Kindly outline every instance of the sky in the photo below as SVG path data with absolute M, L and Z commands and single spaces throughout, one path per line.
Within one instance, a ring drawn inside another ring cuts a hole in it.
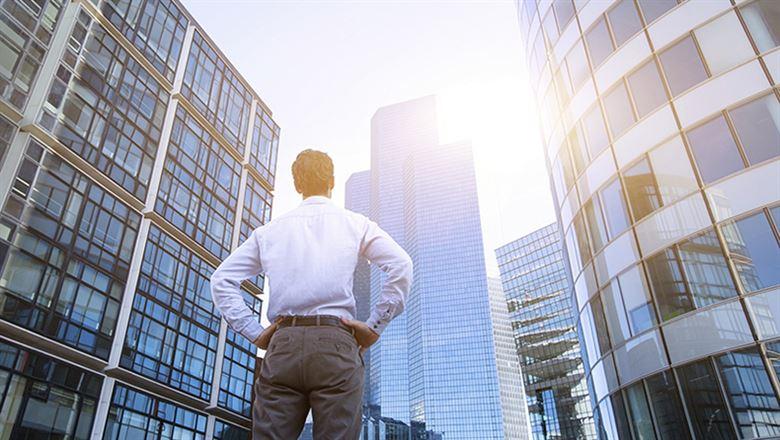
M 274 119 L 281 129 L 273 212 L 275 216 L 295 208 L 301 200 L 293 186 L 290 167 L 298 152 L 308 147 L 325 151 L 334 159 L 336 179 L 334 201 L 343 207 L 344 185 L 350 174 L 370 168 L 370 120 L 377 108 L 434 93 L 437 97 L 441 143 L 470 138 L 473 146 L 488 275 L 499 275 L 493 250 L 555 220 L 533 97 L 528 82 L 520 34 L 513 1 L 364 0 L 360 1 L 268 0 L 183 0 L 186 7 L 273 112 Z

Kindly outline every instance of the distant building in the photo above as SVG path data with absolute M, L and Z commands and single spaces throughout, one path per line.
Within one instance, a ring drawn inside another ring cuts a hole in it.
M 510 440 L 516 439 L 521 440 L 530 439 L 530 429 L 527 406 L 525 402 L 525 391 L 514 334 L 509 317 L 507 299 L 504 293 L 500 278 L 487 277 L 494 338 L 496 349 L 496 361 L 499 377 L 502 414 L 504 421 L 505 439 Z
M 574 287 L 570 300 L 583 343 L 587 375 L 600 438 L 777 438 L 780 434 L 780 234 L 780 93 L 780 18 L 777 0 L 717 1 L 635 0 L 557 1 L 517 1 L 517 11 L 529 67 L 529 75 L 539 106 L 540 131 L 547 159 L 557 213 Z
M 417 436 L 442 435 L 446 438 L 504 439 L 505 435 L 500 394 L 475 178 L 471 146 L 467 141 L 440 146 L 438 139 L 435 97 L 430 96 L 380 108 L 372 119 L 372 139 L 369 204 L 369 217 L 376 222 L 407 250 L 415 264 L 415 279 L 404 313 L 386 328 L 380 340 L 370 349 L 371 365 L 369 376 L 370 404 L 379 408 L 382 418 L 403 422 Z M 381 271 L 371 267 L 371 305 L 377 302 L 383 278 Z
M 497 249 L 496 254 L 521 366 L 532 437 L 536 439 L 588 439 L 596 436 L 588 391 L 570 294 L 571 288 L 566 271 L 562 246 L 556 224 L 552 224 Z
M 228 328 L 212 304 L 208 279 L 218 263 L 254 229 L 270 220 L 279 131 L 268 107 L 177 0 L 106 1 L 7 0 L 0 3 L 0 211 L 0 438 L 149 438 L 160 435 L 183 438 L 248 439 L 256 347 Z M 244 299 L 259 317 L 264 297 L 262 277 L 243 283 Z

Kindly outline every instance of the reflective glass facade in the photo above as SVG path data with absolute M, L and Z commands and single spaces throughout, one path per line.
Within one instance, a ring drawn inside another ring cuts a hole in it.
M 572 287 L 567 278 L 562 245 L 557 225 L 551 224 L 497 249 L 496 254 L 516 347 L 520 362 L 531 429 L 531 439 L 577 438 L 582 439 L 595 438 L 596 434 L 577 332 L 575 314 L 571 302 Z
M 250 439 L 252 387 L 258 361 L 255 347 L 231 330 L 213 307 L 208 280 L 216 265 L 254 229 L 270 220 L 279 130 L 266 106 L 177 0 L 114 1 L 4 0 L 0 6 L 0 186 L 0 438 L 129 438 Z M 262 277 L 241 286 L 246 301 L 260 317 L 265 296 Z
M 410 438 L 434 438 L 438 435 L 455 438 L 505 439 L 505 421 L 517 419 L 502 414 L 495 349 L 471 146 L 468 142 L 441 146 L 438 141 L 435 97 L 431 96 L 380 108 L 372 118 L 372 142 L 369 201 L 369 215 L 407 250 L 414 262 L 415 278 L 404 312 L 385 329 L 381 339 L 370 349 L 371 363 L 369 381 L 371 406 L 379 413 L 371 416 L 396 420 L 398 429 L 410 429 Z M 370 281 L 371 305 L 377 301 L 381 284 L 381 272 L 373 266 Z
M 766 438 L 777 437 L 779 388 L 776 349 L 780 325 L 780 235 L 778 231 L 780 156 L 780 101 L 777 66 L 780 61 L 780 17 L 776 2 L 764 0 L 693 2 L 629 0 L 576 2 L 556 1 L 551 3 L 519 2 L 517 10 L 540 112 L 542 133 L 572 280 L 586 370 L 600 438 Z

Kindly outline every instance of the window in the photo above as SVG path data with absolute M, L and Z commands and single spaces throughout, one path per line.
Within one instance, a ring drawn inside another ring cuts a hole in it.
M 595 104 L 582 118 L 582 123 L 586 138 L 588 150 L 591 158 L 594 159 L 606 148 L 609 142 L 603 118 L 601 114 L 599 106 Z
M 651 285 L 664 321 L 692 310 L 736 296 L 736 291 L 715 232 L 711 230 L 684 241 L 648 258 L 647 265 Z
M 47 52 L 54 30 L 62 16 L 63 0 L 39 0 L 35 2 L 35 9 L 29 7 L 30 2 L 11 1 L 4 2 L 0 11 L 0 67 L 0 97 L 19 111 L 23 110 L 39 69 Z
M 770 369 L 774 371 L 775 378 L 780 380 L 780 340 L 777 340 L 770 342 L 765 345 L 767 354 L 770 364 Z
M 661 53 L 659 57 L 661 64 L 668 81 L 672 95 L 676 97 L 692 87 L 708 78 L 708 76 L 695 44 L 691 36 L 689 35 Z
M 169 95 L 161 85 L 115 41 L 99 22 L 84 17 L 84 13 L 76 25 L 67 48 L 73 52 L 76 35 L 82 35 L 86 40 L 77 53 L 68 53 L 59 66 L 39 122 L 67 147 L 140 200 L 145 201 L 158 148 Z M 72 56 L 75 60 L 75 66 L 68 65 L 67 60 Z
M 600 204 L 597 197 L 594 197 L 584 205 L 584 212 L 589 230 L 591 242 L 593 246 L 593 250 L 594 254 L 599 252 L 608 241 L 605 227 L 601 212 Z
M 607 13 L 611 29 L 615 39 L 616 46 L 619 47 L 638 32 L 642 27 L 640 19 L 635 6 L 633 0 L 622 0 Z
M 647 378 L 645 381 L 651 406 L 655 417 L 655 421 L 659 436 L 661 440 L 676 440 L 691 439 L 687 423 L 672 372 L 668 370 Z
M 279 126 L 273 121 L 268 113 L 261 110 L 259 105 L 255 115 L 253 133 L 250 148 L 250 152 L 249 163 L 273 189 L 275 182 L 275 172 L 278 152 L 279 132 Z
M 622 190 L 621 184 L 619 178 L 615 178 L 601 190 L 600 195 L 605 215 L 610 238 L 613 239 L 627 229 L 629 225 L 629 221 L 625 201 Z
M 780 435 L 780 406 L 758 348 L 749 349 L 725 354 L 716 358 L 717 363 L 730 405 L 735 417 L 742 438 L 751 438 L 772 437 Z
M 774 94 L 770 94 L 728 111 L 746 156 L 749 164 L 753 165 L 775 157 L 780 156 L 780 103 Z
M 163 168 L 158 197 L 155 204 L 155 211 L 213 254 L 219 258 L 225 258 L 229 253 L 231 247 L 236 206 L 238 202 L 238 192 L 241 165 L 180 105 L 176 112 L 165 162 Z
M 694 31 L 695 35 L 703 56 L 706 61 L 712 75 L 716 75 L 750 58 L 755 57 L 755 53 L 744 33 L 743 28 L 735 13 L 730 12 L 717 18 L 711 22 Z
M 155 438 L 169 436 L 174 438 L 201 439 L 205 438 L 207 419 L 205 415 L 117 383 L 115 387 L 107 419 L 103 438 L 109 440 L 118 440 L 132 438 Z
M 595 328 L 600 351 L 602 355 L 608 351 L 611 347 L 610 340 L 607 328 L 607 324 L 600 297 L 597 296 L 592 299 L 591 306 L 593 317 L 593 321 Z
M 583 265 L 590 260 L 590 255 L 589 244 L 584 221 L 582 214 L 578 214 L 574 219 L 572 229 L 575 233 L 579 257 Z
M 1 434 L 8 439 L 65 439 L 86 440 L 91 438 L 93 421 L 102 385 L 102 378 L 98 375 L 51 357 L 0 341 L 0 405 L 3 409 Z
M 0 315 L 4 319 L 107 361 L 110 350 L 141 217 L 120 201 L 31 138 L 3 210 L 0 229 L 5 229 L 7 235 L 0 238 L 0 272 Z
M 617 280 L 627 315 L 630 329 L 632 337 L 656 325 L 657 321 L 655 312 L 643 271 L 641 266 L 637 265 L 618 276 Z
M 604 308 L 604 312 L 613 346 L 616 346 L 631 337 L 619 286 L 616 279 L 614 280 L 604 288 L 601 295 Z
M 252 389 L 254 382 L 254 372 L 257 361 L 256 348 L 253 343 L 228 327 L 226 337 L 225 350 L 218 399 L 219 406 L 249 418 L 251 418 L 252 397 Z M 243 298 L 248 307 L 255 313 L 259 322 L 261 312 L 262 302 L 256 297 L 241 289 Z
M 214 440 L 251 440 L 251 433 L 247 430 L 222 421 L 217 419 L 215 422 L 213 437 Z
M 780 5 L 774 0 L 758 0 L 740 7 L 740 11 L 743 18 L 746 23 L 751 35 L 761 53 L 765 52 L 772 49 L 780 44 Z
M 248 128 L 252 99 L 251 93 L 243 84 L 238 76 L 201 35 L 199 31 L 195 31 L 182 87 L 182 93 L 188 100 L 217 130 L 227 142 L 239 155 L 243 156 Z
M 554 45 L 558 38 L 559 34 L 558 28 L 555 19 L 552 9 L 550 9 L 547 14 L 543 20 L 543 28 L 546 36 L 550 45 Z
M 103 14 L 151 63 L 169 82 L 173 83 L 186 29 L 189 23 L 183 11 L 171 0 L 141 0 L 133 2 L 128 2 L 108 1 L 100 2 L 100 9 Z
M 654 173 L 662 205 L 668 205 L 687 196 L 699 188 L 685 148 L 680 138 L 676 137 L 649 152 L 648 156 Z
M 639 221 L 662 205 L 657 185 L 649 164 L 646 158 L 644 158 L 623 173 L 629 201 L 631 207 L 633 212 L 635 221 Z
M 628 82 L 638 115 L 640 119 L 662 105 L 667 101 L 666 93 L 663 85 L 655 62 L 651 59 L 626 78 Z
M 773 232 L 766 214 L 762 211 L 758 213 L 742 219 L 725 223 L 722 227 L 725 240 L 730 252 L 731 259 L 734 263 L 742 283 L 744 290 L 748 292 L 758 290 L 780 284 L 780 246 Z
M 13 139 L 16 132 L 17 126 L 13 123 L 4 117 L 0 116 L 0 165 L 2 164 L 6 153 Z
M 574 15 L 574 8 L 571 0 L 554 0 L 552 5 L 556 15 L 558 23 L 559 29 L 562 33 L 568 23 L 570 22 Z
M 214 268 L 156 227 L 151 226 L 141 266 L 134 303 L 129 319 L 127 333 L 120 361 L 120 366 L 203 400 L 209 400 L 211 393 L 220 321 L 211 299 L 209 280 Z
M 590 30 L 585 34 L 585 38 L 594 68 L 598 67 L 612 52 L 614 49 L 613 43 L 608 30 L 605 18 L 602 16 Z
M 640 439 L 654 439 L 655 437 L 653 425 L 643 383 L 640 381 L 626 389 L 627 400 L 635 438 Z
M 701 361 L 678 368 L 681 385 L 690 417 L 698 438 L 727 439 L 736 437 L 729 421 L 729 414 L 722 397 L 716 377 L 709 358 Z
M 581 85 L 587 80 L 590 74 L 586 56 L 582 42 L 579 40 L 565 57 L 571 80 L 573 90 L 578 90 Z
M 239 242 L 245 241 L 255 229 L 269 222 L 271 218 L 271 211 L 272 195 L 268 191 L 259 181 L 254 178 L 252 174 L 247 174 L 247 181 L 241 220 Z M 264 278 L 262 274 L 248 280 L 255 284 L 258 288 L 262 289 L 264 285 Z
M 613 139 L 617 139 L 624 131 L 636 121 L 629 97 L 625 85 L 623 81 L 619 81 L 618 85 L 606 94 L 604 100 L 605 110 L 609 124 Z
M 677 5 L 677 0 L 638 0 L 639 5 L 645 19 L 646 23 L 650 24 L 662 15 Z
M 574 168 L 574 173 L 578 175 L 583 172 L 588 162 L 585 149 L 584 136 L 580 125 L 576 124 L 574 128 L 570 132 L 567 138 L 569 143 L 569 148 L 571 152 L 572 161 Z
M 705 184 L 711 183 L 723 177 L 731 174 L 744 168 L 745 166 L 733 137 L 723 116 L 719 116 L 693 129 L 689 130 L 686 134 L 689 140 L 691 149 L 702 179 Z

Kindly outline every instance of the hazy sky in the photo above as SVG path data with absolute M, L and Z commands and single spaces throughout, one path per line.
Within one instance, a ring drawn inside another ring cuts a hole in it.
M 468 137 L 473 141 L 488 272 L 497 275 L 493 249 L 555 220 L 533 102 L 528 85 L 513 1 L 265 1 L 183 0 L 187 8 L 273 111 L 274 118 L 282 128 L 273 215 L 289 211 L 299 203 L 289 171 L 296 154 L 305 147 L 328 151 L 336 165 L 335 202 L 343 206 L 344 183 L 351 173 L 370 168 L 370 118 L 379 107 L 430 94 L 439 95 L 441 141 L 446 142 Z

